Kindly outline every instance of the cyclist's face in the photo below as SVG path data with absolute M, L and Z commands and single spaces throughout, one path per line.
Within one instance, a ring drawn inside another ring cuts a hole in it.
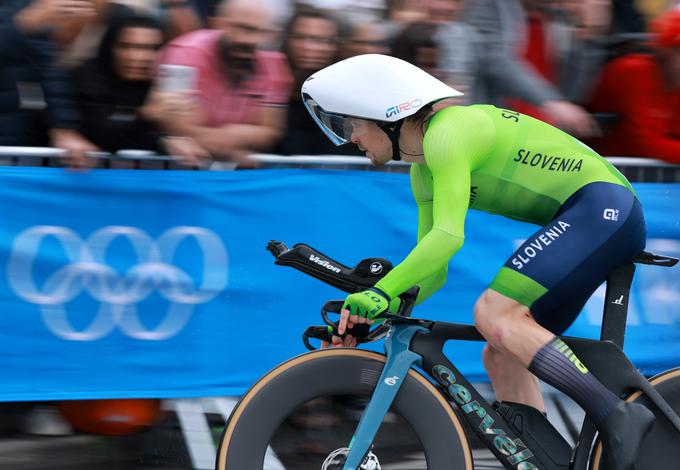
M 386 163 L 392 159 L 392 144 L 385 132 L 380 129 L 376 123 L 360 119 L 350 119 L 352 129 L 351 142 L 357 145 L 361 151 L 366 152 L 366 155 L 374 165 L 381 165 Z

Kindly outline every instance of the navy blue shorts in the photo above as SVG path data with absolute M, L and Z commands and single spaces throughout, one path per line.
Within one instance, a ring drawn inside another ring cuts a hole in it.
M 630 261 L 644 249 L 646 238 L 646 228 L 641 205 L 635 195 L 624 186 L 602 182 L 595 182 L 584 186 L 567 199 L 550 222 L 527 239 L 510 257 L 491 283 L 490 288 L 527 306 L 538 323 L 555 334 L 561 334 L 572 324 L 593 292 L 604 282 L 608 273 L 624 262 Z

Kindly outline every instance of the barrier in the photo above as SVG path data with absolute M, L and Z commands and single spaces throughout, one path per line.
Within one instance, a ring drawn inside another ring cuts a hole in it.
M 251 155 L 251 159 L 263 168 L 311 168 L 368 170 L 386 172 L 408 172 L 409 163 L 393 161 L 381 167 L 373 166 L 366 157 L 327 155 L 309 155 L 284 156 L 267 154 Z M 185 170 L 188 168 L 177 163 L 172 157 L 157 155 L 152 152 L 132 149 L 119 151 L 115 154 L 95 152 L 90 155 L 96 161 L 94 168 L 120 169 Z M 680 165 L 676 165 L 660 160 L 649 158 L 617 157 L 606 158 L 623 173 L 630 181 L 645 182 L 680 182 Z M 30 166 L 63 167 L 62 150 L 53 148 L 31 147 L 14 147 L 0 146 L 0 166 Z M 235 170 L 235 164 L 228 162 L 216 162 L 201 169 L 224 170 Z
M 93 171 L 80 174 L 55 168 L 0 167 L 0 262 L 5 274 L 1 279 L 0 354 L 3 358 L 0 401 L 93 398 L 224 396 L 241 394 L 255 379 L 277 363 L 304 351 L 299 335 L 307 325 L 319 323 L 318 309 L 325 300 L 344 297 L 340 292 L 291 269 L 276 266 L 264 247 L 269 239 L 307 243 L 349 265 L 367 256 L 382 256 L 399 262 L 414 245 L 417 216 L 406 174 L 357 171 L 300 170 L 294 169 L 226 172 L 146 171 L 141 185 L 139 171 Z M 534 231 L 535 227 L 472 210 L 467 218 L 465 246 L 452 261 L 446 286 L 416 311 L 416 315 L 470 323 L 473 302 L 514 247 Z M 625 349 L 636 365 L 649 374 L 680 363 L 680 278 L 678 268 L 666 269 L 640 266 L 632 291 L 630 325 Z M 649 249 L 680 257 L 680 185 L 643 183 L 635 186 L 645 207 L 649 230 Z M 473 378 L 483 379 L 478 344 L 451 344 L 450 348 L 458 366 Z M 568 333 L 597 338 L 602 300 L 599 291 Z M 369 223 L 381 229 L 367 232 L 356 229 Z

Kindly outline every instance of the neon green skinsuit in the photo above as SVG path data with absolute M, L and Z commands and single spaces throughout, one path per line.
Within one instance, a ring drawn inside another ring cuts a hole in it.
M 375 285 L 392 299 L 417 283 L 420 287 L 419 304 L 444 284 L 449 259 L 463 246 L 465 217 L 468 207 L 539 225 L 548 224 L 568 198 L 581 188 L 593 182 L 613 183 L 633 191 L 628 181 L 607 161 L 581 142 L 556 128 L 531 117 L 488 105 L 448 107 L 439 111 L 430 119 L 423 141 L 425 164 L 411 164 L 411 183 L 419 214 L 418 244 L 403 261 Z M 547 290 L 522 274 L 503 266 L 489 287 L 529 305 Z M 514 286 L 522 283 L 535 285 Z

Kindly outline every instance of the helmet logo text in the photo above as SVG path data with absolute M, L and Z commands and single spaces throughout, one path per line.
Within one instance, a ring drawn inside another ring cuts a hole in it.
M 414 108 L 417 108 L 422 105 L 422 100 L 416 99 L 409 102 L 405 102 L 398 105 L 393 106 L 387 109 L 385 115 L 388 118 L 397 114 L 399 114 L 404 111 L 407 111 Z

